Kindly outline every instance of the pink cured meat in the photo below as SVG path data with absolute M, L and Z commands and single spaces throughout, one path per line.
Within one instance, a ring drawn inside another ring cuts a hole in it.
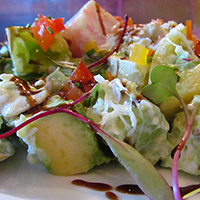
M 65 25 L 65 30 L 63 31 L 63 35 L 64 39 L 68 42 L 70 51 L 71 51 L 73 57 L 78 58 L 82 57 L 85 53 L 83 48 L 85 43 L 88 41 L 92 41 L 95 40 L 98 46 L 100 46 L 106 43 L 106 36 L 111 33 L 115 32 L 119 27 L 119 23 L 114 16 L 107 12 L 94 1 L 92 0 L 91 0 L 85 4 Z

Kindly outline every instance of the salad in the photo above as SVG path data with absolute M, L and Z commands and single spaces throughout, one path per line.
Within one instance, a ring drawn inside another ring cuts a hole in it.
M 199 131 L 200 121 L 200 113 L 199 109 L 200 101 L 199 91 L 200 61 L 200 43 L 197 37 L 192 34 L 192 23 L 189 19 L 185 24 L 172 21 L 165 22 L 159 18 L 146 24 L 134 24 L 131 18 L 125 15 L 124 19 L 110 14 L 94 1 L 90 0 L 80 10 L 75 16 L 65 23 L 63 18 L 54 18 L 41 15 L 32 23 L 25 27 L 17 26 L 6 27 L 6 41 L 1 43 L 0 58 L 1 68 L 0 81 L 0 122 L 1 126 L 0 157 L 2 161 L 14 154 L 16 139 L 27 146 L 27 158 L 30 163 L 41 162 L 48 171 L 53 174 L 63 176 L 85 173 L 97 166 L 117 159 L 128 171 L 145 194 L 151 199 L 182 199 L 179 189 L 177 171 L 181 170 L 189 174 L 200 175 L 200 135 Z M 154 167 L 158 162 L 163 167 L 172 168 L 173 191 Z

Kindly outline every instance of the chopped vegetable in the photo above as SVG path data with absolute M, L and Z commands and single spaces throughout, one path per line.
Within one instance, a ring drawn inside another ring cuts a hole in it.
M 87 52 L 91 50 L 91 49 L 95 49 L 93 50 L 96 51 L 99 49 L 95 41 L 96 40 L 91 40 L 93 41 L 89 41 L 84 44 L 84 51 Z
M 93 76 L 86 66 L 81 60 L 77 68 L 75 69 L 70 77 L 70 80 L 74 82 L 78 82 L 84 84 L 85 84 L 91 81 L 94 81 L 94 77 Z
M 194 50 L 195 54 L 199 57 L 200 57 L 200 41 L 198 40 L 195 45 Z
M 71 75 L 69 80 L 70 80 L 75 83 L 76 82 L 80 83 L 82 87 L 84 92 L 87 92 L 88 91 L 94 86 L 95 82 L 93 74 L 89 71 L 85 64 L 81 61 L 80 61 L 78 66 L 73 72 Z
M 187 34 L 187 38 L 188 40 L 192 40 L 192 21 L 191 20 L 187 20 L 186 23 Z
M 147 57 L 149 53 L 149 49 L 148 49 L 145 47 L 141 45 L 136 44 L 135 43 L 131 49 L 129 57 L 129 60 L 133 61 L 131 62 L 136 62 L 138 64 L 143 65 L 147 65 Z
M 34 22 L 30 28 L 34 36 L 38 41 L 38 43 L 42 48 L 45 51 L 47 51 L 53 40 L 55 34 L 65 29 L 63 22 L 64 18 L 53 19 L 53 20 L 48 18 L 48 17 L 41 15 L 39 15 L 39 18 Z
M 73 83 L 71 81 L 67 81 L 69 82 L 64 83 L 58 93 L 58 95 L 67 100 L 75 100 L 82 96 L 83 95 L 83 91 L 79 88 Z

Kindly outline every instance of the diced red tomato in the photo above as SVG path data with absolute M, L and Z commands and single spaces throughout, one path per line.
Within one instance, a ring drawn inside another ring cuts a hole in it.
M 75 84 L 71 81 L 69 81 L 64 84 L 63 85 L 60 90 L 58 94 L 58 95 L 67 100 L 73 100 L 73 101 L 77 99 L 83 95 L 83 91 L 79 88 L 75 86 Z
M 79 65 L 77 67 L 73 72 L 70 78 L 71 81 L 76 82 L 82 83 L 84 84 L 92 80 L 93 81 L 95 81 L 94 78 L 93 74 L 89 71 L 86 65 L 81 61 L 80 61 Z
M 64 25 L 63 20 L 64 20 L 63 18 L 51 19 L 45 16 L 41 15 L 39 15 L 39 18 L 34 22 L 30 28 L 34 36 L 38 41 L 38 43 L 42 48 L 45 51 L 47 51 L 53 40 L 55 34 L 59 32 L 65 28 Z
M 67 100 L 75 100 L 82 96 L 84 92 L 86 92 L 92 89 L 95 84 L 94 76 L 93 75 L 88 69 L 86 65 L 81 61 L 77 67 L 73 72 L 68 82 L 67 82 L 63 85 L 58 93 L 61 97 Z M 74 84 L 76 83 L 80 83 L 81 87 L 81 88 L 78 87 Z
M 56 33 L 61 31 L 65 29 L 64 22 L 63 23 L 64 19 L 64 18 L 56 18 L 52 20 L 55 24 L 55 31 Z
M 84 92 L 86 92 L 90 90 L 95 84 L 95 80 L 93 75 L 88 69 L 86 65 L 81 61 L 80 61 L 79 65 L 77 67 L 73 72 L 69 80 L 70 80 L 75 83 L 76 82 L 80 83 L 82 87 Z
M 95 82 L 91 80 L 91 81 L 88 82 L 84 84 L 82 84 L 82 90 L 85 92 L 87 92 L 93 88 L 95 84 Z
M 194 34 L 192 34 L 192 40 L 195 45 L 198 40 L 198 37 Z
M 196 42 L 194 49 L 195 54 L 199 57 L 200 57 L 200 41 L 199 40 L 197 41 Z

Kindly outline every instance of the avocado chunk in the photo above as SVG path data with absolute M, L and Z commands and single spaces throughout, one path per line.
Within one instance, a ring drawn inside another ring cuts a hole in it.
M 33 157 L 36 155 L 50 173 L 57 175 L 65 176 L 87 172 L 95 166 L 110 161 L 110 158 L 104 155 L 99 146 L 97 142 L 97 138 L 88 125 L 68 114 L 64 113 L 57 113 L 55 114 L 41 118 L 33 122 L 18 132 L 18 136 L 22 138 L 29 146 L 29 160 L 30 158 L 30 149 L 32 149 L 31 153 Z M 32 137 L 27 137 L 29 136 L 32 131 Z

